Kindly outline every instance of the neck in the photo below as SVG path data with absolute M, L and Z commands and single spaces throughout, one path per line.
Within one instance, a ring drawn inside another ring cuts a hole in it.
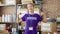
M 30 12 L 29 10 L 29 14 L 34 14 L 34 12 Z

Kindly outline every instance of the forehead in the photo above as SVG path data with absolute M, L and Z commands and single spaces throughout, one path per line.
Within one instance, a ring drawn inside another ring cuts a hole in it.
M 32 4 L 28 4 L 27 6 L 34 6 Z

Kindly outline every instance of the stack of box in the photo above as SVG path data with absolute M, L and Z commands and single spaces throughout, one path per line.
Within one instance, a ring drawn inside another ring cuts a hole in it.
M 0 34 L 8 34 L 8 32 L 6 30 L 6 24 L 0 24 Z
M 60 24 L 57 24 L 57 31 L 60 31 Z M 60 34 L 60 32 L 57 33 Z
M 41 28 L 42 34 L 49 34 L 47 33 L 53 34 L 55 32 L 56 28 L 56 23 L 50 22 L 47 23 L 41 22 Z
M 9 33 L 5 30 L 1 31 L 3 30 L 0 30 L 0 34 L 7 34 Z

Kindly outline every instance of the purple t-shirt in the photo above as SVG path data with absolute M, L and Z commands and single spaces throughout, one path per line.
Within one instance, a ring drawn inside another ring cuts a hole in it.
M 26 25 L 25 32 L 24 34 L 37 34 L 37 29 L 36 28 L 39 21 L 42 21 L 42 17 L 37 14 L 32 14 L 34 15 L 29 14 L 25 14 L 22 18 L 23 21 L 26 21 Z M 29 27 L 33 27 L 33 30 L 29 30 Z

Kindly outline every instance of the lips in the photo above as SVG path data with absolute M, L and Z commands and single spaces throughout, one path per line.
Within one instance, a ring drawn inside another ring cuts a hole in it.
M 32 8 L 27 8 L 30 10 L 32 10 Z

